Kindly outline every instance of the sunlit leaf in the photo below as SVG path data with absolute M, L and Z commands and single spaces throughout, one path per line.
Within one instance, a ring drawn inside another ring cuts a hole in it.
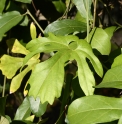
M 10 124 L 8 120 L 4 117 L 2 116 L 0 120 L 0 124 Z
M 118 122 L 118 124 L 122 124 L 122 114 Z
M 36 97 L 40 97 L 42 103 L 43 103 L 47 101 L 51 104 L 53 103 L 55 97 L 60 97 L 64 79 L 64 69 L 65 61 L 66 63 L 69 59 L 74 60 L 76 60 L 78 64 L 78 76 L 80 83 L 80 85 L 86 96 L 87 95 L 92 95 L 94 91 L 93 87 L 91 86 L 94 86 L 95 82 L 93 75 L 88 65 L 87 64 L 86 59 L 89 59 L 89 62 L 93 65 L 94 69 L 98 75 L 102 77 L 103 72 L 101 64 L 95 55 L 93 54 L 91 46 L 84 40 L 80 40 L 75 36 L 70 35 L 68 36 L 55 36 L 51 33 L 48 38 L 43 38 L 32 40 L 27 46 L 27 48 L 32 52 L 28 54 L 25 58 L 25 63 L 34 55 L 40 53 L 38 52 L 42 52 L 49 51 L 47 52 L 57 51 L 57 53 L 51 58 L 43 62 L 36 65 L 28 82 L 28 87 L 30 87 L 29 91 L 29 95 L 32 96 Z M 35 89 L 32 88 L 35 87 Z M 36 76 L 39 75 L 38 77 Z M 50 84 L 51 81 L 51 86 Z
M 87 124 L 92 124 L 108 122 L 119 119 L 121 117 L 122 113 L 122 99 L 120 98 L 113 98 L 102 96 L 95 95 L 91 96 L 84 97 L 77 99 L 69 106 L 67 118 L 68 118 L 70 124 L 82 124 L 80 123 Z
M 36 98 L 38 96 L 40 97 L 42 104 L 47 101 L 51 104 L 52 104 L 56 96 L 58 98 L 61 94 L 61 92 L 64 80 L 64 65 L 65 61 L 69 59 L 68 55 L 63 55 L 67 52 L 65 51 L 61 51 L 63 52 L 58 52 L 54 57 L 44 62 L 37 64 L 29 80 L 30 90 L 29 89 L 29 94 L 30 96 L 34 96 Z M 37 75 L 41 75 L 39 76 L 37 78 Z M 34 89 L 32 88 L 35 87 Z
M 11 52 L 16 53 L 20 53 L 26 55 L 30 52 L 22 45 L 20 43 L 17 39 L 12 38 L 12 39 L 7 40 L 7 44 L 11 51 Z
M 36 28 L 33 22 L 30 24 L 30 30 L 31 38 L 34 39 L 35 39 L 37 35 L 36 32 Z
M 0 68 L 2 71 L 3 75 L 4 75 L 9 79 L 11 79 L 16 73 L 18 69 L 22 66 L 23 62 L 23 58 L 13 57 L 12 57 L 8 55 L 3 55 L 0 60 L 1 60 L 0 67 Z
M 86 31 L 86 24 L 82 22 L 75 20 L 67 19 L 63 19 L 65 20 L 56 21 L 48 25 L 46 29 L 45 30 L 45 34 L 48 34 L 50 32 L 54 33 L 56 35 L 65 35 L 75 32 L 75 31 L 84 32 Z
M 101 83 L 94 88 L 104 88 L 102 87 L 111 88 L 115 88 L 122 89 L 122 74 L 121 76 L 122 72 L 122 65 L 118 65 L 120 66 L 117 66 L 108 70 L 105 75 Z
M 23 14 L 22 16 L 19 12 L 15 11 L 10 11 L 12 12 L 7 12 L 4 14 L 0 16 L 0 36 L 1 38 L 4 34 L 5 33 L 20 22 L 23 18 Z
M 89 37 L 89 39 L 91 43 L 92 48 L 97 50 L 103 55 L 109 55 L 109 54 L 111 50 L 111 44 L 109 35 L 101 28 L 95 28 L 90 32 Z

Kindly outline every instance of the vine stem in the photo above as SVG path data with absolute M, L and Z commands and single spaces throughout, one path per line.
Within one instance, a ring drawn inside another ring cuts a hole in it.
M 36 24 L 43 34 L 44 34 L 44 31 L 35 19 L 32 15 L 28 9 L 27 10 L 27 14 L 30 15 L 30 16 Z
M 6 83 L 6 76 L 4 76 L 4 80 L 2 93 L 2 97 L 6 96 L 5 95 L 5 91 Z
M 97 0 L 94 0 L 94 14 L 93 25 L 93 29 L 95 27 L 96 17 L 96 10 L 97 4 Z
M 87 14 L 87 41 L 89 44 L 88 34 L 89 36 L 89 0 L 86 1 Z

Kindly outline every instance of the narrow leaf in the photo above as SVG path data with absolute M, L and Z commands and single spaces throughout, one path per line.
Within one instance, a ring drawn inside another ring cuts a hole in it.
M 45 35 L 49 33 L 50 32 L 54 33 L 56 35 L 65 35 L 75 32 L 75 31 L 84 32 L 86 31 L 86 24 L 82 22 L 75 20 L 67 19 L 63 19 L 65 20 L 56 21 L 48 25 L 46 29 L 45 30 Z
M 101 123 L 108 122 L 119 119 L 121 117 L 122 111 L 122 99 L 120 98 L 112 98 L 103 96 L 93 95 L 94 96 L 89 96 L 80 98 L 75 100 L 69 107 L 68 112 L 68 117 L 67 115 L 70 124 L 79 124 L 83 123 L 84 124 L 88 124 Z
M 17 112 L 16 112 L 14 120 L 24 120 L 28 117 L 30 116 L 31 112 L 30 108 L 30 104 L 27 97 L 26 97 L 23 102 L 19 107 L 17 110 Z
M 23 14 L 22 16 L 19 12 L 15 11 L 11 11 L 13 12 L 8 12 L 0 16 L 0 36 L 1 38 L 4 34 L 5 33 L 20 22 L 23 18 Z
M 115 88 L 122 89 L 122 74 L 121 76 L 122 72 L 122 65 L 118 65 L 120 66 L 117 66 L 108 70 L 105 75 L 102 81 L 99 85 L 95 86 L 95 88 L 104 88 L 102 87 L 111 88 Z
M 122 124 L 122 114 L 118 122 L 118 124 Z

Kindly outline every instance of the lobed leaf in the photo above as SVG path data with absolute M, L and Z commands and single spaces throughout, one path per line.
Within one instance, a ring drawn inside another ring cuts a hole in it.
M 88 124 L 101 123 L 108 122 L 119 119 L 121 117 L 122 109 L 122 105 L 121 107 L 122 101 L 122 99 L 120 98 L 112 98 L 103 96 L 95 95 L 91 95 L 93 96 L 88 96 L 77 99 L 71 103 L 71 105 L 69 106 L 67 118 L 68 118 L 70 124 L 79 124 L 83 123 L 84 124 Z

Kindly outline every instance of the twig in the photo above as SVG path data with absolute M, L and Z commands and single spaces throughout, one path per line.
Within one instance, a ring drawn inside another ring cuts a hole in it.
M 44 31 L 35 19 L 32 15 L 28 9 L 27 10 L 27 14 L 31 15 L 30 16 L 36 24 L 43 34 L 44 34 Z
M 96 17 L 96 12 L 97 0 L 95 0 L 94 5 L 94 16 L 93 25 L 93 29 L 95 27 Z

